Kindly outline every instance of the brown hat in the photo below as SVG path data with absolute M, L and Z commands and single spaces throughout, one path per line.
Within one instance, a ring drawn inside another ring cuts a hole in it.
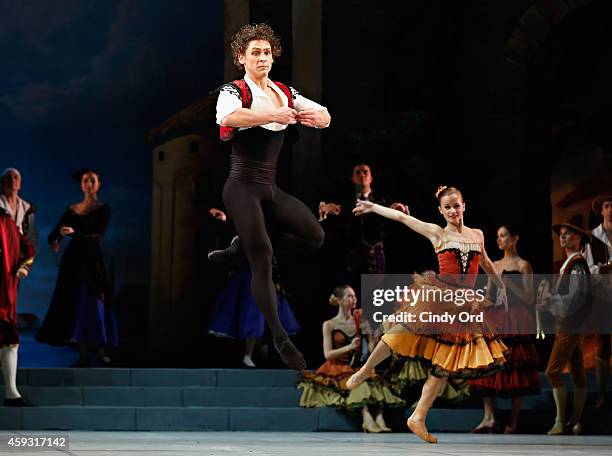
M 604 201 L 612 201 L 612 193 L 606 193 L 601 195 L 600 195 L 593 200 L 592 203 L 591 207 L 594 213 L 598 214 L 597 215 L 601 214 L 602 209 Z
M 592 238 L 591 233 L 583 228 L 584 224 L 582 215 L 576 214 L 567 221 L 563 222 L 559 224 L 554 224 L 552 228 L 555 233 L 559 236 L 561 227 L 565 227 L 582 235 L 583 238 L 586 238 L 586 242 L 591 242 Z

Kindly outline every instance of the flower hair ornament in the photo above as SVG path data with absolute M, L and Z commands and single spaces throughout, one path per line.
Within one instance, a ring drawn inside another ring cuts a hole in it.
M 447 189 L 448 189 L 448 186 L 439 186 L 435 194 L 435 196 L 438 200 L 439 199 L 439 195 Z

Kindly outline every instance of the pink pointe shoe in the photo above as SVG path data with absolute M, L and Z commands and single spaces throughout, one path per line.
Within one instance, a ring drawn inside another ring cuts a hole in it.
M 438 439 L 436 437 L 429 433 L 423 421 L 417 420 L 410 417 L 407 421 L 407 426 L 413 433 L 426 442 L 434 444 L 438 443 Z
M 362 383 L 375 375 L 374 369 L 364 370 L 364 368 L 361 368 L 348 379 L 346 386 L 349 390 L 354 390 Z

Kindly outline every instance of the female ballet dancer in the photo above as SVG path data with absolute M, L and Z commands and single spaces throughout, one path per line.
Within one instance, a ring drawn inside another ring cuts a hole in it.
M 449 378 L 475 378 L 496 372 L 505 362 L 504 354 L 506 347 L 484 322 L 461 325 L 461 333 L 449 326 L 440 328 L 433 334 L 424 334 L 407 324 L 396 324 L 382 338 L 363 367 L 348 380 L 347 387 L 355 388 L 374 374 L 374 367 L 394 352 L 401 356 L 424 360 L 431 363 L 432 369 L 422 389 L 422 393 L 414 411 L 407 421 L 408 427 L 419 437 L 429 443 L 437 443 L 437 438 L 428 432 L 425 422 L 429 409 Z M 415 276 L 415 287 L 447 289 L 470 288 L 474 286 L 479 265 L 498 287 L 496 306 L 506 304 L 506 296 L 504 284 L 486 253 L 482 231 L 463 225 L 465 206 L 461 192 L 453 187 L 440 187 L 436 193 L 440 212 L 447 222 L 444 228 L 432 223 L 427 223 L 398 211 L 365 201 L 359 201 L 353 212 L 358 215 L 372 212 L 402 223 L 431 241 L 438 257 L 439 273 L 438 277 L 427 277 Z M 432 309 L 441 303 L 422 301 L 412 306 L 415 313 Z M 483 303 L 472 302 L 472 310 L 478 310 Z M 463 308 L 451 304 L 458 313 Z

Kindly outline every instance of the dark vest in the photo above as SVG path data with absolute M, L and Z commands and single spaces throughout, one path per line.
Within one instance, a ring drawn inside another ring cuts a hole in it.
M 606 244 L 599 239 L 593 236 L 591 244 L 591 251 L 593 256 L 594 264 L 607 264 L 611 259 L 608 254 L 608 249 Z
M 583 325 L 587 318 L 590 318 L 592 311 L 592 307 L 590 277 L 590 273 L 587 261 L 582 255 L 578 254 L 572 258 L 561 275 L 559 277 L 556 289 L 558 294 L 566 296 L 569 292 L 569 288 L 571 273 L 574 268 L 581 268 L 584 273 L 580 277 L 588 282 L 587 293 L 581 306 L 575 313 L 564 318 L 558 317 L 556 318 L 557 333 L 564 334 L 570 334 L 578 332 L 578 328 Z

